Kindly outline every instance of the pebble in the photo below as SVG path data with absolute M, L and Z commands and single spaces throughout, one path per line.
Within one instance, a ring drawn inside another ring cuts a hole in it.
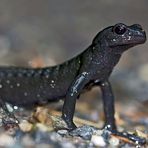
M 6 106 L 9 112 L 13 112 L 14 111 L 12 105 L 11 105 L 8 103 L 6 103 Z
M 58 130 L 57 133 L 61 135 L 65 135 L 69 133 L 68 132 L 67 130 Z
M 92 135 L 96 130 L 96 129 L 90 126 L 86 125 L 79 127 L 74 130 L 70 132 L 70 135 L 75 136 L 79 136 L 84 139 L 86 140 L 90 140 Z
M 109 141 L 109 142 L 112 147 L 118 146 L 119 144 L 119 139 L 115 138 L 116 137 L 111 137 Z
M 0 137 L 0 147 L 4 147 L 2 146 L 8 147 L 14 145 L 15 142 L 13 138 L 10 136 L 6 134 L 1 134 Z
M 36 126 L 40 131 L 45 132 L 49 131 L 50 128 L 49 128 L 45 125 L 41 123 L 37 123 Z
M 95 146 L 102 147 L 106 146 L 106 144 L 102 136 L 92 135 L 91 141 L 94 145 Z
M 20 129 L 24 132 L 28 132 L 32 130 L 33 126 L 32 124 L 25 120 L 23 121 L 19 124 Z

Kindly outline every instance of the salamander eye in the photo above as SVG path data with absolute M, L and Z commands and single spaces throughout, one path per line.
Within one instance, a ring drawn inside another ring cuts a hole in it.
M 119 35 L 123 35 L 126 31 L 127 29 L 125 25 L 123 24 L 118 24 L 114 26 L 113 31 L 114 32 Z

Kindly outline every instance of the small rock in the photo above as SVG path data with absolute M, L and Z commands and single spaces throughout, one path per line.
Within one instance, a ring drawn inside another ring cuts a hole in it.
M 31 131 L 32 127 L 33 129 L 33 125 L 27 121 L 26 120 L 22 120 L 24 121 L 19 124 L 20 129 L 24 132 L 28 132 Z
M 3 146 L 8 147 L 6 146 L 11 146 L 15 143 L 14 139 L 10 136 L 6 134 L 1 134 L 0 137 L 0 147 Z
M 65 135 L 69 132 L 66 130 L 58 130 L 57 133 L 61 135 Z
M 64 129 L 68 129 L 67 124 L 65 122 L 62 118 L 58 116 L 54 116 L 50 115 L 50 117 L 52 120 L 52 124 L 54 129 L 59 130 Z
M 101 135 L 103 134 L 104 130 L 98 129 L 94 131 L 94 135 L 102 136 Z
M 37 107 L 35 113 L 34 111 L 33 118 L 34 118 L 41 123 L 45 124 L 49 126 L 51 126 L 51 120 L 48 116 L 48 109 L 44 107 Z
M 102 136 L 92 135 L 91 141 L 95 146 L 99 146 L 102 147 L 106 146 L 106 144 Z
M 91 126 L 85 125 L 80 127 L 79 127 L 74 130 L 70 132 L 70 135 L 75 136 L 79 136 L 86 140 L 90 140 L 92 135 L 96 130 L 96 129 Z
M 8 103 L 6 103 L 6 106 L 9 112 L 13 112 L 14 111 L 13 106 Z
M 47 125 L 45 125 L 41 123 L 37 123 L 36 126 L 38 129 L 39 130 L 43 132 L 51 131 L 51 128 L 46 126 Z
M 109 141 L 110 145 L 114 147 L 119 145 L 119 141 L 120 143 L 119 139 L 115 138 L 116 137 L 111 137 Z

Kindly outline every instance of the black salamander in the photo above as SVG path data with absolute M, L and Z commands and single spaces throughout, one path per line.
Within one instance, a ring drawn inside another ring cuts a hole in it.
M 83 89 L 84 89 L 91 84 L 91 86 L 98 86 L 101 88 L 104 107 L 105 119 L 105 123 L 104 128 L 116 135 L 126 137 L 133 141 L 141 143 L 146 141 L 130 134 L 118 132 L 116 127 L 114 115 L 114 97 L 109 80 L 109 77 L 114 67 L 118 62 L 123 52 L 134 46 L 144 43 L 146 40 L 146 36 L 145 32 L 140 25 L 136 24 L 130 26 L 126 26 L 125 24 L 120 23 L 113 26 L 108 27 L 103 30 L 96 35 L 91 44 L 87 49 L 77 56 L 61 64 L 52 67 L 38 68 L 9 67 L 0 67 L 0 103 L 3 108 L 5 102 L 11 103 L 13 105 L 24 106 L 33 105 L 33 104 L 58 100 L 61 98 L 65 98 L 63 107 L 62 112 L 62 117 L 68 126 L 69 130 L 72 130 L 76 128 L 75 124 L 73 123 L 73 119 L 75 108 L 76 100 L 79 96 Z

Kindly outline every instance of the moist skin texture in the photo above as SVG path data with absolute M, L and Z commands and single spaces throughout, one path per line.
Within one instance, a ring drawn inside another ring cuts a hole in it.
M 125 133 L 121 133 L 117 131 L 115 122 L 114 113 L 114 97 L 109 80 L 109 77 L 114 67 L 118 62 L 123 52 L 134 46 L 144 43 L 146 40 L 146 35 L 144 31 L 140 25 L 136 24 L 130 26 L 126 26 L 125 24 L 120 23 L 113 26 L 108 27 L 98 33 L 93 40 L 90 46 L 80 54 L 73 58 L 61 64 L 52 67 L 38 68 L 8 67 L 0 67 L 0 102 L 1 106 L 5 108 L 5 101 L 14 105 L 31 106 L 37 103 L 47 103 L 51 101 L 59 100 L 61 98 L 65 98 L 62 113 L 62 117 L 68 125 L 68 129 L 72 130 L 76 128 L 75 124 L 73 123 L 73 119 L 75 108 L 76 101 L 83 89 L 89 88 L 95 85 L 100 87 L 102 92 L 102 98 L 104 106 L 105 119 L 105 123 L 104 128 L 108 130 L 112 133 L 116 135 L 128 138 L 133 141 L 141 144 L 145 143 L 145 140 L 130 134 Z

